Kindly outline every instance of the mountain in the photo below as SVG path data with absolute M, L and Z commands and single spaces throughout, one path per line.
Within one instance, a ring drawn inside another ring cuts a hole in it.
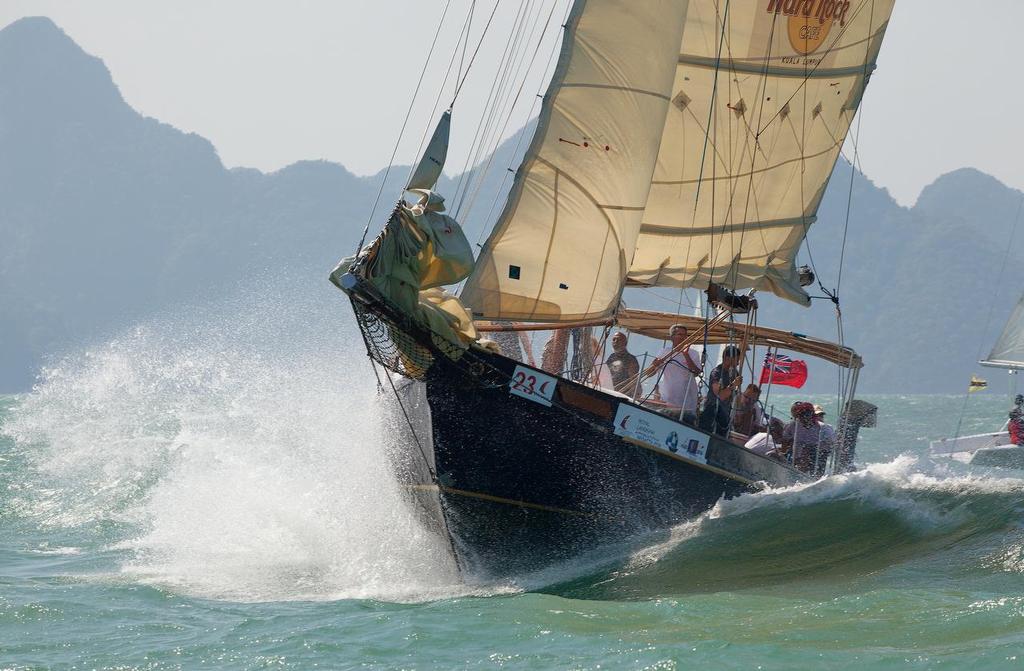
M 332 292 L 324 277 L 337 258 L 354 250 L 383 176 L 357 177 L 338 164 L 320 161 L 299 162 L 269 175 L 252 169 L 225 169 L 210 141 L 139 114 L 126 104 L 102 61 L 85 53 L 49 19 L 29 17 L 0 30 L 0 368 L 0 391 L 26 390 L 46 355 L 100 340 L 161 310 L 221 295 L 247 282 L 294 281 L 314 292 Z M 854 175 L 852 205 L 840 293 L 845 340 L 863 354 L 868 366 L 861 378 L 863 391 L 960 391 L 973 371 L 977 348 L 990 345 L 1022 286 L 998 287 L 998 273 L 1022 194 L 977 171 L 966 168 L 943 176 L 923 191 L 914 208 L 904 208 L 858 172 Z M 507 169 L 526 146 L 517 136 L 500 146 L 478 193 L 466 195 L 466 176 L 445 177 L 439 187 L 463 218 L 470 241 L 480 240 L 499 210 L 511 180 Z M 852 168 L 842 161 L 837 167 L 802 260 L 813 264 L 828 289 L 836 287 Z M 816 300 L 811 310 L 765 297 L 760 322 L 835 339 L 835 312 L 828 300 Z M 391 173 L 371 229 L 375 232 L 409 169 L 398 165 Z M 812 390 L 829 391 L 834 375 L 812 367 Z M 633 292 L 630 305 L 662 309 L 665 305 Z M 992 304 L 996 315 L 986 332 L 985 323 Z M 1009 268 L 1021 256 L 1016 243 Z

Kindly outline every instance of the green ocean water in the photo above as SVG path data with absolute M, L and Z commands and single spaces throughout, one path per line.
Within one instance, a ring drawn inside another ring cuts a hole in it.
M 451 669 L 455 668 L 562 669 L 837 669 L 1024 668 L 1024 473 L 930 460 L 926 440 L 954 432 L 963 398 L 937 395 L 867 397 L 881 407 L 878 428 L 864 431 L 859 451 L 862 471 L 801 487 L 728 500 L 638 552 L 601 555 L 502 583 L 458 577 L 439 540 L 418 526 L 390 477 L 382 439 L 387 433 L 364 360 L 346 346 L 305 346 L 282 357 L 258 338 L 176 337 L 155 328 L 143 328 L 52 365 L 31 394 L 0 399 L 0 669 Z M 992 430 L 1004 417 L 1006 398 L 991 391 L 970 398 L 962 433 Z

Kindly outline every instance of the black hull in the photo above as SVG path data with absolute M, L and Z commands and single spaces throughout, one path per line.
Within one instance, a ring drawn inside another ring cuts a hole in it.
M 475 573 L 502 576 L 537 570 L 604 545 L 653 531 L 665 530 L 710 509 L 718 500 L 769 485 L 789 485 L 804 478 L 799 472 L 707 433 L 707 464 L 696 464 L 668 451 L 626 439 L 614 433 L 612 422 L 621 404 L 645 412 L 629 401 L 559 378 L 551 407 L 509 393 L 508 384 L 496 385 L 494 377 L 511 377 L 519 363 L 491 353 L 473 352 L 487 363 L 487 374 L 475 375 L 459 364 L 437 360 L 425 380 L 425 403 L 412 398 L 416 384 L 404 388 L 405 406 L 422 428 L 417 436 L 432 460 L 437 483 L 430 483 L 427 469 L 404 469 L 404 473 L 419 473 L 409 484 L 417 489 L 425 509 L 434 509 L 445 517 L 436 524 L 451 533 L 461 566 Z M 406 454 L 407 460 L 424 459 L 422 455 Z M 428 500 L 439 494 L 440 507 Z M 418 452 L 413 439 L 407 449 Z
M 420 505 L 425 518 L 450 537 L 461 568 L 477 574 L 506 577 L 540 569 L 604 545 L 653 531 L 664 531 L 711 508 L 719 499 L 768 486 L 789 485 L 807 478 L 797 470 L 751 452 L 728 441 L 648 411 L 627 399 L 560 378 L 554 378 L 503 356 L 473 347 L 455 361 L 436 348 L 427 334 L 407 322 L 401 325 L 401 337 L 408 337 L 433 355 L 429 366 L 423 366 L 422 383 L 403 380 L 397 386 L 401 407 L 394 417 L 405 432 L 397 456 L 398 471 Z M 550 381 L 544 397 L 511 393 L 518 373 Z M 628 432 L 639 416 L 674 439 L 666 443 L 653 435 Z M 396 338 L 397 320 L 388 319 L 390 338 Z M 371 356 L 375 353 L 368 329 L 363 326 Z M 357 314 L 363 320 L 365 307 L 354 300 Z

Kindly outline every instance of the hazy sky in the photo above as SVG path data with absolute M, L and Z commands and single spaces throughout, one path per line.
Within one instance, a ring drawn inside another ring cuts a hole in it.
M 0 4 L 0 27 L 22 16 L 48 15 L 87 51 L 105 61 L 128 103 L 147 115 L 211 139 L 226 165 L 274 170 L 300 159 L 323 158 L 341 163 L 357 174 L 371 174 L 386 166 L 446 0 L 296 0 L 268 2 L 249 0 L 89 0 L 3 0 Z M 964 166 L 976 167 L 1015 187 L 1024 189 L 1024 170 L 1017 150 L 1024 139 L 1019 123 L 1024 93 L 1019 85 L 1021 59 L 1015 49 L 1024 15 L 1022 0 L 993 0 L 966 4 L 960 0 L 899 0 L 862 111 L 861 162 L 867 175 L 905 204 L 914 202 L 921 188 L 943 173 Z M 501 1 L 484 45 L 456 106 L 449 170 L 461 171 L 492 83 L 499 58 L 520 8 L 530 8 L 526 30 L 533 30 L 530 52 L 540 44 L 531 75 L 503 133 L 508 136 L 529 118 L 568 0 Z M 472 0 L 453 0 L 398 160 L 412 162 Z M 472 48 L 496 0 L 478 0 L 474 14 Z M 537 39 L 554 1 L 555 5 L 545 39 Z M 449 80 L 441 107 L 447 104 L 453 85 Z

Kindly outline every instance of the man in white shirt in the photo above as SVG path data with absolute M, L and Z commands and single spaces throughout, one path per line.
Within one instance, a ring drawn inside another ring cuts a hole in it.
M 658 386 L 661 398 L 669 407 L 670 412 L 689 424 L 695 424 L 698 399 L 698 387 L 695 376 L 702 372 L 698 359 L 690 351 L 688 346 L 683 350 L 678 349 L 686 339 L 688 334 L 686 327 L 681 324 L 675 324 L 669 328 L 669 338 L 672 344 L 661 352 L 648 369 L 650 373 L 662 369 Z
M 771 418 L 767 430 L 757 433 L 750 438 L 744 446 L 747 449 L 761 455 L 766 456 L 771 451 L 776 449 L 781 443 L 784 430 L 784 424 L 778 418 Z

